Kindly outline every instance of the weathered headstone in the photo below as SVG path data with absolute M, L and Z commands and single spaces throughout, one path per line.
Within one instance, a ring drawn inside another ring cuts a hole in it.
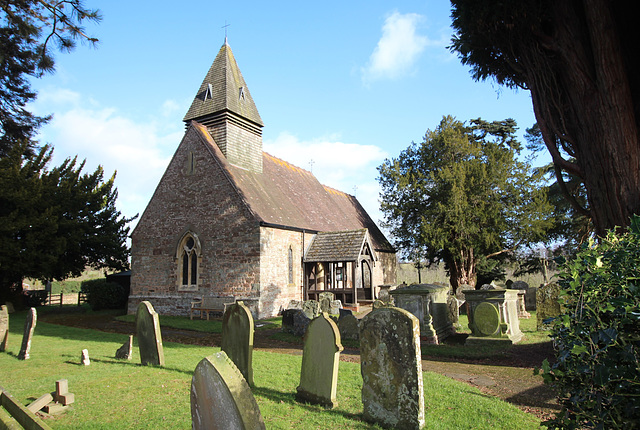
M 341 300 L 332 300 L 331 303 L 329 311 L 330 314 L 335 315 L 339 314 L 339 312 L 343 307 Z
M 349 315 L 353 315 L 353 314 L 352 310 L 343 308 L 339 310 L 339 319 L 341 319 L 346 316 Z
M 518 298 L 516 290 L 494 288 L 492 289 L 465 291 L 469 324 L 472 333 L 465 341 L 465 345 L 475 345 L 489 343 L 496 343 L 513 344 L 518 342 L 522 339 L 523 335 L 519 327 L 518 312 Z
M 282 332 L 290 333 L 296 336 L 303 336 L 311 320 L 305 314 L 301 309 L 288 309 L 283 312 L 282 321 Z
M 421 429 L 425 423 L 424 397 L 422 373 L 420 338 L 420 324 L 417 318 L 409 312 L 402 309 L 391 307 L 383 307 L 369 313 L 360 322 L 361 373 L 363 378 L 362 397 L 365 419 L 387 427 L 398 429 Z
M 142 301 L 138 307 L 136 315 L 136 326 L 141 364 L 146 365 L 153 365 L 164 366 L 164 354 L 158 314 L 157 314 L 149 301 Z
M 0 308 L 0 352 L 6 351 L 8 341 L 9 325 L 9 314 L 8 309 L 6 305 L 2 305 Z
M 81 364 L 85 366 L 89 366 L 90 364 L 90 360 L 89 356 L 88 349 L 83 349 L 81 353 Z
M 451 322 L 452 326 L 456 329 L 460 328 L 459 319 L 459 302 L 456 297 L 452 295 L 447 295 L 447 301 L 448 315 Z
M 526 303 L 525 298 L 527 291 L 525 290 L 517 290 L 518 292 L 518 318 L 523 319 L 528 319 L 532 316 L 531 315 L 526 309 Z
M 302 306 L 303 302 L 298 300 L 291 300 L 288 305 L 287 309 L 302 309 Z
M 397 288 L 389 293 L 394 297 L 395 306 L 408 311 L 418 318 L 420 325 L 420 337 L 423 344 L 438 344 L 455 332 L 449 317 L 447 302 L 448 291 L 448 287 L 443 285 L 431 284 L 413 284 L 405 287 Z
M 302 309 L 306 316 L 311 320 L 319 316 L 320 312 L 320 305 L 317 301 L 313 300 L 308 300 L 303 303 Z
M 335 295 L 333 293 L 329 292 L 323 292 L 319 294 L 318 300 L 320 308 L 320 312 L 330 312 L 331 306 L 331 302 L 335 299 Z
M 129 337 L 127 341 L 119 348 L 118 349 L 115 354 L 115 358 L 120 359 L 132 360 L 133 339 L 133 335 L 129 335 Z
M 305 339 L 300 380 L 300 384 L 297 388 L 296 398 L 300 401 L 319 404 L 328 408 L 333 408 L 336 402 L 339 356 L 343 349 L 338 328 L 334 321 L 330 319 L 327 313 L 323 312 L 320 316 L 314 319 L 308 327 Z
M 559 316 L 562 312 L 560 304 L 558 300 L 560 290 L 560 286 L 555 283 L 549 283 L 538 288 L 536 295 L 537 330 L 549 330 L 549 324 L 545 324 L 545 320 Z
M 54 400 L 59 403 L 65 406 L 70 405 L 68 404 L 74 403 L 75 397 L 74 393 L 69 393 L 68 383 L 68 379 L 61 379 L 56 381 L 56 390 L 53 394 Z
M 236 303 L 228 307 L 224 314 L 223 320 L 222 333 L 221 348 L 226 354 L 235 364 L 242 374 L 249 385 L 253 385 L 252 355 L 253 351 L 254 325 L 252 314 L 242 301 L 237 301 Z
M 32 307 L 27 314 L 24 327 L 23 338 L 21 348 L 18 357 L 21 360 L 25 360 L 30 358 L 30 352 L 31 344 L 33 333 L 35 329 L 37 321 L 37 316 L 36 309 Z
M 359 338 L 359 321 L 353 314 L 349 314 L 342 317 L 338 320 L 338 326 L 340 333 L 341 339 L 358 340 Z
M 202 360 L 197 366 L 192 377 L 191 390 L 191 407 L 192 429 L 197 430 L 204 429 L 213 430 L 240 429 L 244 430 L 265 429 L 265 425 L 258 406 L 249 386 L 239 370 L 223 351 Z

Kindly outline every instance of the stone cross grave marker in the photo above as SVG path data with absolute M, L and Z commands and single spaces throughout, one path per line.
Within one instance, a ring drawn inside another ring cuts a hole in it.
M 133 339 L 133 335 L 129 335 L 129 339 L 116 351 L 115 356 L 116 359 L 123 359 L 130 360 L 132 359 Z
M 300 380 L 300 384 L 297 388 L 297 400 L 321 405 L 332 409 L 336 403 L 336 399 L 339 359 L 340 353 L 343 349 L 339 331 L 335 322 L 329 316 L 325 311 L 311 322 L 306 332 L 304 346 Z
M 164 366 L 164 354 L 158 314 L 155 311 L 151 303 L 147 301 L 142 301 L 138 307 L 136 315 L 136 327 L 140 356 L 141 364 L 146 365 L 150 365 Z
M 8 341 L 9 325 L 9 316 L 8 309 L 6 305 L 2 305 L 0 308 L 0 352 L 6 351 Z
M 420 321 L 409 312 L 399 308 L 383 307 L 368 313 L 360 322 L 361 372 L 363 378 L 362 397 L 365 420 L 378 423 L 383 426 L 398 429 L 421 429 L 425 423 L 424 398 L 422 373 L 420 339 Z
M 30 352 L 31 344 L 33 333 L 35 329 L 37 321 L 37 316 L 36 309 L 32 307 L 29 311 L 26 318 L 24 328 L 23 338 L 21 348 L 18 357 L 21 360 L 25 360 L 30 358 Z
M 192 429 L 196 430 L 203 429 L 212 430 L 243 429 L 266 429 L 265 425 L 258 406 L 249 386 L 238 369 L 225 353 L 222 351 L 218 353 L 205 358 L 197 365 L 192 378 L 190 398 L 191 406 Z
M 222 333 L 221 348 L 226 354 L 235 364 L 242 374 L 249 385 L 253 386 L 252 352 L 253 354 L 254 323 L 252 314 L 242 301 L 239 301 L 228 307 L 224 314 L 223 320 Z

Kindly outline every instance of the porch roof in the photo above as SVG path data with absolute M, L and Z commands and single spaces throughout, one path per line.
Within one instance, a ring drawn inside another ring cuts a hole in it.
M 358 261 L 365 245 L 368 246 L 373 258 L 376 260 L 367 229 L 358 229 L 358 230 L 323 232 L 317 233 L 309 246 L 304 258 L 304 262 L 349 262 Z

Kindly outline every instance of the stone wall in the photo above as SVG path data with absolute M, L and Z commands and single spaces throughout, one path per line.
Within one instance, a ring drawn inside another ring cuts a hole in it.
M 383 252 L 377 251 L 377 255 L 379 259 L 376 263 L 376 266 L 373 271 L 373 286 L 386 285 L 395 285 L 397 282 L 397 259 L 395 253 Z
M 287 307 L 290 300 L 303 300 L 303 274 L 302 261 L 303 253 L 302 246 L 310 242 L 311 235 L 295 231 L 265 227 L 261 227 L 261 231 L 260 294 L 260 316 L 274 316 Z M 293 282 L 289 283 L 289 247 L 292 251 Z
M 260 231 L 258 223 L 254 220 L 220 166 L 224 159 L 215 144 L 202 138 L 194 129 L 190 129 L 183 139 L 132 235 L 132 263 L 131 294 L 129 300 L 129 312 L 133 313 L 141 300 L 149 300 L 160 314 L 187 315 L 193 297 L 210 296 L 257 297 L 259 290 Z M 190 291 L 180 291 L 177 252 L 178 244 L 186 232 L 191 232 L 197 236 L 201 244 L 201 254 L 199 258 L 197 289 Z

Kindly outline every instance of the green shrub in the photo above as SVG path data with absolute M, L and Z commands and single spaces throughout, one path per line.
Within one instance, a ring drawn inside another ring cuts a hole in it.
M 628 233 L 622 234 L 611 232 L 597 244 L 592 244 L 578 252 L 572 260 L 563 263 L 560 275 L 560 298 L 564 303 L 564 313 L 552 321 L 552 336 L 557 350 L 557 360 L 552 366 L 545 360 L 543 367 L 543 376 L 546 382 L 556 386 L 561 410 L 555 417 L 546 423 L 550 428 L 596 428 L 600 429 L 627 428 L 640 428 L 640 217 L 634 216 Z
M 86 293 L 87 297 L 87 301 L 93 310 L 110 309 L 120 309 L 125 307 L 128 299 L 129 291 L 124 287 L 119 284 L 112 282 L 107 282 L 105 278 L 84 280 L 81 285 L 81 292 Z

